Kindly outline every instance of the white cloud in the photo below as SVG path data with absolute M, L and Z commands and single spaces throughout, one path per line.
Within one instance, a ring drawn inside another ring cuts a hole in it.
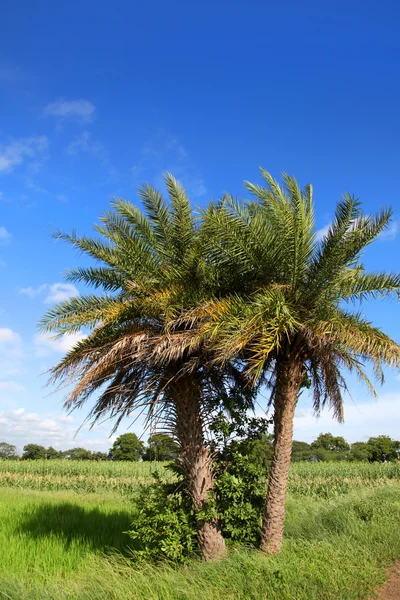
M 34 336 L 34 343 L 36 356 L 42 357 L 51 355 L 53 353 L 67 353 L 76 343 L 88 337 L 82 333 L 66 334 L 59 339 L 55 339 L 50 335 L 46 333 L 39 333 Z
M 24 288 L 20 288 L 19 293 L 27 296 L 32 299 L 40 295 L 48 289 L 48 293 L 44 300 L 45 304 L 50 304 L 62 302 L 74 296 L 79 296 L 79 292 L 73 284 L 65 283 L 57 283 L 51 284 L 42 284 L 36 288 L 31 286 Z
M 47 288 L 47 284 L 42 284 L 36 288 L 30 287 L 25 288 L 21 288 L 19 291 L 20 294 L 26 295 L 31 298 L 33 298 L 39 295 Z
M 13 140 L 8 143 L 0 146 L 0 173 L 8 173 L 12 171 L 23 163 L 25 159 L 28 159 L 32 167 L 39 166 L 49 146 L 49 139 L 45 136 L 37 136 L 39 137 L 22 138 L 18 140 Z
M 51 412 L 40 414 L 36 412 L 27 412 L 23 407 L 13 410 L 0 412 L 0 439 L 16 445 L 20 452 L 26 443 L 35 443 L 46 446 L 52 446 L 61 450 L 78 446 L 89 448 L 93 450 L 100 449 L 104 451 L 111 447 L 113 440 L 109 438 L 107 432 L 103 433 L 104 427 L 100 426 L 96 428 L 96 437 L 87 436 L 84 429 L 77 433 L 72 416 Z
M 79 296 L 79 293 L 77 289 L 73 284 L 63 283 L 55 283 L 50 286 L 50 290 L 48 295 L 43 302 L 48 303 L 57 303 L 62 302 L 70 298 L 75 296 Z
M 94 121 L 96 108 L 90 101 L 83 99 L 68 101 L 62 98 L 48 104 L 44 109 L 44 115 L 56 117 L 63 119 L 67 119 L 68 118 L 77 120 L 82 123 L 89 123 Z
M 9 415 L 12 417 L 18 417 L 24 414 L 25 413 L 25 409 L 24 408 L 20 408 L 15 410 L 10 411 Z
M 318 420 L 314 415 L 312 409 L 304 409 L 300 406 L 296 412 L 294 424 L 294 435 L 295 439 L 311 442 L 322 432 L 330 432 L 335 435 L 342 435 L 348 442 L 364 441 L 370 437 L 385 434 L 396 439 L 400 438 L 398 424 L 400 420 L 400 393 L 386 393 L 381 395 L 377 401 L 363 401 L 351 403 L 345 403 L 345 409 L 344 413 L 345 421 L 342 425 L 333 419 L 329 411 L 325 409 Z
M 11 240 L 12 236 L 7 230 L 4 226 L 0 226 L 0 244 L 8 244 Z
M 0 381 L 0 391 L 15 392 L 20 392 L 25 391 L 25 387 L 24 386 L 13 381 Z

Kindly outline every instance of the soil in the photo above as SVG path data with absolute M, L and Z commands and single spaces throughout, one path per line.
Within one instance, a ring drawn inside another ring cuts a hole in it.
M 400 561 L 389 571 L 389 580 L 378 590 L 377 597 L 376 595 L 377 600 L 400 600 Z

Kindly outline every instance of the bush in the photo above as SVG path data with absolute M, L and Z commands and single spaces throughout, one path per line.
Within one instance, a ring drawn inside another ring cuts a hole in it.
M 165 483 L 155 473 L 156 481 L 150 485 L 146 484 L 139 486 L 138 490 L 134 499 L 135 508 L 134 519 L 131 530 L 127 532 L 131 538 L 138 541 L 140 547 L 133 554 L 134 560 L 157 561 L 164 559 L 180 563 L 184 562 L 197 551 L 196 526 L 193 509 L 189 498 L 185 492 L 181 481 L 173 484 Z
M 198 551 L 196 522 L 191 502 L 187 493 L 184 479 L 180 474 L 178 480 L 175 484 L 165 483 L 157 475 L 154 483 L 140 486 L 135 499 L 135 512 L 132 530 L 127 533 L 139 543 L 139 549 L 134 552 L 134 558 L 155 561 L 166 559 L 179 563 L 183 563 Z M 266 466 L 262 467 L 254 456 L 243 456 L 237 449 L 230 452 L 228 461 L 225 454 L 217 456 L 215 466 L 216 473 L 215 498 L 210 500 L 210 509 L 215 506 L 216 512 L 220 517 L 223 534 L 228 545 L 245 544 L 257 546 L 261 528 L 261 519 L 266 493 Z M 171 468 L 177 475 L 181 470 L 172 464 Z
M 214 456 L 214 474 L 215 478 L 214 497 L 210 498 L 205 510 L 205 516 L 208 511 L 219 516 L 224 537 L 228 545 L 244 544 L 257 545 L 259 540 L 261 525 L 261 518 L 265 500 L 267 475 L 272 454 L 272 437 L 267 435 L 269 420 L 250 418 L 238 413 L 228 420 L 222 412 L 213 424 L 214 442 L 212 449 Z M 147 560 L 167 559 L 182 563 L 198 551 L 196 523 L 191 501 L 189 497 L 183 471 L 180 467 L 178 460 L 168 467 L 176 476 L 177 482 L 173 484 L 164 484 L 158 476 L 155 483 L 141 487 L 136 497 L 136 509 L 135 520 L 129 535 L 134 539 L 139 541 L 140 548 L 133 556 Z

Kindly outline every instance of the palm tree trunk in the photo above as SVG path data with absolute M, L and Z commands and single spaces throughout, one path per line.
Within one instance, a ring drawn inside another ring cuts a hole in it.
M 283 538 L 287 487 L 292 451 L 294 414 L 299 392 L 303 379 L 303 369 L 302 364 L 290 359 L 278 362 L 276 389 L 274 403 L 274 453 L 269 476 L 268 490 L 263 520 L 260 544 L 260 549 L 274 555 L 280 551 Z
M 212 497 L 212 490 L 214 482 L 211 467 L 211 459 L 209 451 L 204 442 L 204 435 L 199 391 L 197 383 L 192 377 L 180 377 L 174 386 L 176 418 L 176 429 L 181 448 L 180 460 L 187 478 L 189 492 L 193 503 L 195 514 L 205 508 L 207 503 Z M 210 521 L 199 518 L 197 522 L 199 545 L 204 559 L 211 560 L 222 556 L 227 552 L 218 517 Z

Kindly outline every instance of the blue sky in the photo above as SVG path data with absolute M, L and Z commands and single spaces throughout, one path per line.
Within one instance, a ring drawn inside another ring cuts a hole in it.
M 400 42 L 397 30 L 400 12 L 396 2 L 234 2 L 100 2 L 36 3 L 18 0 L 9 5 L 0 25 L 0 437 L 21 447 L 30 440 L 63 448 L 78 445 L 101 449 L 109 447 L 110 423 L 73 437 L 85 414 L 64 415 L 61 397 L 44 388 L 46 368 L 55 363 L 73 340 L 54 342 L 38 334 L 36 323 L 49 305 L 77 291 L 62 281 L 63 270 L 83 262 L 70 248 L 51 239 L 52 228 L 89 234 L 93 224 L 115 194 L 136 202 L 136 185 L 145 180 L 161 187 L 163 171 L 170 170 L 184 183 L 195 205 L 228 191 L 243 196 L 243 180 L 257 180 L 259 164 L 278 176 L 282 170 L 314 185 L 319 229 L 329 224 L 337 198 L 346 190 L 361 198 L 367 213 L 389 204 L 394 207 L 394 219 L 388 232 L 365 254 L 365 265 L 372 269 L 398 270 L 400 203 L 397 181 L 400 155 Z M 351 441 L 382 433 L 400 438 L 400 381 L 390 371 L 376 403 L 351 379 L 352 399 L 346 402 L 346 425 L 335 425 L 327 411 L 318 422 L 312 415 L 307 398 L 300 400 L 296 418 L 296 438 L 311 440 L 321 431 L 339 432 Z M 399 305 L 389 302 L 368 306 L 367 315 L 400 342 Z M 140 433 L 140 422 L 131 428 Z

